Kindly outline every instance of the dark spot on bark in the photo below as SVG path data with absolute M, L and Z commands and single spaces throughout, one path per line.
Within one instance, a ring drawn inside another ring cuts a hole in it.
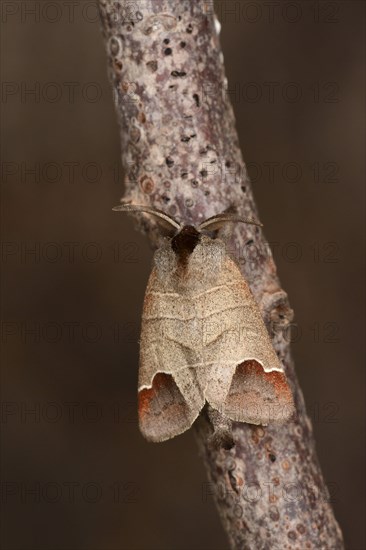
M 193 134 L 189 137 L 192 138 L 196 137 L 196 134 Z
M 228 169 L 229 167 L 230 169 L 231 163 L 228 159 L 225 164 L 225 165 Z
M 146 65 L 152 72 L 156 72 L 158 65 L 157 61 L 150 61 L 146 63 Z
M 205 196 L 208 196 L 210 193 L 209 189 L 208 191 L 207 189 L 204 193 Z
M 171 199 L 168 196 L 164 195 L 162 197 L 162 201 L 166 204 L 168 204 L 169 203 Z
M 166 163 L 168 167 L 172 167 L 174 165 L 174 161 L 169 157 L 166 158 Z
M 183 41 L 181 42 L 180 43 L 181 48 L 185 48 L 186 44 L 187 43 Z
M 110 41 L 110 51 L 113 56 L 117 55 L 120 49 L 119 43 L 117 39 L 113 37 L 112 37 Z
M 192 33 L 193 29 L 192 25 L 190 24 L 189 24 L 186 29 L 186 32 L 190 34 Z
M 133 126 L 132 126 L 129 133 L 131 141 L 136 144 L 137 143 L 139 142 L 141 136 L 141 132 L 140 131 L 137 127 Z
M 245 186 L 241 186 L 241 190 L 245 193 L 246 191 L 246 187 Z
M 246 244 L 248 246 L 249 246 L 254 243 L 253 239 L 251 239 L 247 241 Z
M 237 504 L 234 509 L 234 514 L 238 519 L 242 518 L 243 514 L 243 508 L 238 504 Z
M 130 181 L 134 181 L 136 180 L 138 175 L 137 174 L 137 168 L 132 168 L 128 173 L 128 177 Z
M 297 538 L 297 534 L 293 531 L 289 531 L 288 534 L 288 538 L 291 540 L 296 540 Z
M 144 193 L 149 194 L 151 194 L 153 191 L 155 186 L 153 180 L 149 177 L 145 175 L 145 176 L 142 177 L 140 181 L 140 185 Z
M 164 41 L 164 45 L 165 43 L 166 45 L 170 43 L 170 39 L 169 38 L 165 38 L 167 39 L 164 39 L 163 43 Z
M 314 509 L 317 505 L 317 500 L 315 495 L 316 494 L 310 491 L 309 496 L 308 494 L 308 499 L 310 507 Z
M 276 456 L 272 453 L 269 454 L 269 460 L 270 458 L 271 462 L 275 462 L 276 460 Z
M 184 171 L 182 172 L 181 173 L 181 177 L 182 179 L 186 179 L 188 176 L 188 172 Z
M 199 173 L 203 179 L 204 178 L 207 177 L 208 173 L 206 169 L 204 169 L 199 172 Z
M 194 95 L 193 93 L 193 98 L 195 102 L 197 107 L 201 106 L 200 105 L 200 100 L 199 95 L 195 93 Z
M 270 519 L 273 521 L 278 521 L 280 517 L 278 510 L 276 506 L 272 506 L 270 510 Z
M 172 50 L 171 48 L 167 48 L 164 50 L 164 54 L 167 56 L 171 55 L 172 54 Z
M 191 137 L 187 136 L 183 136 L 181 139 L 181 141 L 186 143 L 190 141 Z
M 192 199 L 188 198 L 189 199 L 186 199 L 185 203 L 188 208 L 191 208 L 193 205 L 194 204 Z
M 230 484 L 233 490 L 238 494 L 239 492 L 237 485 L 237 481 L 235 476 L 232 471 L 233 470 L 229 470 L 228 472 L 228 476 L 229 478 Z
M 198 187 L 199 183 L 198 180 L 192 180 L 191 184 L 193 188 L 194 186 L 194 188 Z
M 116 69 L 116 70 L 121 71 L 123 67 L 123 65 L 121 61 L 116 59 L 114 61 L 114 65 Z
M 171 76 L 176 77 L 174 78 L 182 77 L 186 76 L 187 73 L 184 71 L 179 71 L 175 70 L 171 72 Z
M 142 123 L 143 125 L 146 121 L 146 117 L 144 113 L 145 112 L 140 112 L 137 117 L 138 121 Z
M 304 534 L 306 530 L 304 526 L 302 524 L 298 524 L 297 526 L 297 530 L 300 534 Z

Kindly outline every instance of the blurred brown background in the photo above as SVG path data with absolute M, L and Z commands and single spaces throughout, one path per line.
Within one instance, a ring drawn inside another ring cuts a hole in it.
M 111 90 L 107 79 L 104 47 L 94 2 L 2 2 L 2 122 L 2 356 L 2 549 L 7 550 L 114 550 L 227 549 L 227 543 L 214 507 L 192 431 L 159 446 L 143 441 L 136 423 L 136 398 L 139 318 L 152 255 L 146 240 L 134 231 L 131 219 L 110 212 L 123 193 L 118 134 Z M 313 423 L 319 456 L 348 549 L 364 550 L 364 378 L 363 355 L 364 326 L 363 255 L 364 200 L 364 4 L 358 1 L 336 2 L 224 2 L 217 2 L 228 78 L 241 142 L 267 238 L 272 245 L 283 287 L 288 291 L 297 322 L 293 347 L 298 373 Z

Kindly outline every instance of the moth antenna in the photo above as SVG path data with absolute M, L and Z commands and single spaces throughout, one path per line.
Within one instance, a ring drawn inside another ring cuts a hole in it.
M 122 204 L 112 208 L 113 211 L 140 212 L 144 212 L 152 215 L 157 217 L 161 219 L 165 222 L 172 228 L 179 231 L 182 227 L 180 223 L 179 223 L 173 218 L 162 211 L 148 206 L 142 205 L 126 204 Z
M 229 222 L 237 223 L 237 222 L 241 223 L 245 223 L 255 225 L 260 227 L 264 227 L 262 223 L 252 220 L 246 220 L 234 214 L 223 213 L 211 217 L 206 220 L 199 225 L 198 229 L 202 230 L 206 230 L 209 228 L 212 230 L 219 229 L 224 223 Z

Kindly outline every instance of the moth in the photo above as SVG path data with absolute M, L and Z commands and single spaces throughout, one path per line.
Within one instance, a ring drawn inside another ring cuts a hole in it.
M 237 264 L 226 251 L 225 241 L 211 235 L 230 221 L 261 225 L 251 220 L 247 221 L 235 215 L 224 213 L 211 217 L 196 227 L 182 224 L 163 212 L 146 206 L 123 204 L 112 209 L 118 211 L 143 212 L 154 216 L 171 234 L 154 254 L 154 265 L 146 289 L 142 317 L 138 390 L 138 409 L 140 430 L 148 441 L 161 442 L 177 436 L 189 429 L 206 403 L 223 418 L 232 421 L 266 425 L 271 421 L 286 421 L 293 412 L 292 396 L 282 365 L 273 348 L 259 309 Z

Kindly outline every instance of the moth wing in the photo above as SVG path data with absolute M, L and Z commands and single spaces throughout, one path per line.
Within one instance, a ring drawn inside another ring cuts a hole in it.
M 227 258 L 226 267 L 222 275 L 221 285 L 217 285 L 222 296 L 217 295 L 218 307 L 222 301 L 221 311 L 216 314 L 216 330 L 207 330 L 210 338 L 206 345 L 206 358 L 213 363 L 205 393 L 207 401 L 224 415 L 234 421 L 266 425 L 270 422 L 279 422 L 287 420 L 293 412 L 293 399 L 282 365 L 275 352 L 260 312 L 247 284 L 236 265 L 231 259 Z M 215 301 L 215 296 L 210 296 L 211 303 Z
M 272 422 L 283 422 L 289 419 L 294 411 L 292 396 L 285 374 L 279 371 L 266 372 L 257 360 L 249 359 L 230 369 L 231 379 L 227 393 L 214 391 L 216 396 L 212 398 L 207 395 L 207 399 L 213 407 L 226 417 L 234 421 L 260 425 L 267 425 Z M 219 372 L 222 367 L 216 364 L 211 371 L 211 379 L 220 380 L 221 376 Z
M 150 277 L 145 296 L 143 309 L 140 348 L 140 357 L 138 399 L 139 423 L 141 432 L 147 440 L 154 442 L 160 442 L 176 436 L 189 429 L 201 410 L 205 402 L 204 394 L 196 370 L 189 365 L 195 362 L 195 354 L 194 350 L 185 345 L 181 338 L 185 334 L 189 340 L 189 328 L 187 333 L 187 323 L 185 317 L 187 310 L 184 296 L 166 288 L 162 288 L 154 268 Z

